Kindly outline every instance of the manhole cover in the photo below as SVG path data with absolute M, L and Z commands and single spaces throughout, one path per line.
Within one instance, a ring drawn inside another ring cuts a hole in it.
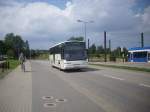
M 56 102 L 66 102 L 68 100 L 64 99 L 55 99 Z
M 49 100 L 53 99 L 53 96 L 43 96 L 42 99 L 45 100 Z
M 44 107 L 48 108 L 52 108 L 57 106 L 56 105 L 55 103 L 46 103 L 45 102 Z

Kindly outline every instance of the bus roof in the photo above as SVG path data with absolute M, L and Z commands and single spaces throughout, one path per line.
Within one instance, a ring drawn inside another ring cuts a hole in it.
M 145 47 L 141 48 L 143 47 L 139 47 L 129 48 L 128 51 L 131 52 L 136 52 L 140 51 L 138 52 L 145 51 L 150 51 L 150 47 L 148 46 L 149 47 Z
M 86 42 L 84 41 L 65 41 L 61 42 L 57 44 L 56 44 L 49 48 L 50 49 L 56 46 L 69 42 Z

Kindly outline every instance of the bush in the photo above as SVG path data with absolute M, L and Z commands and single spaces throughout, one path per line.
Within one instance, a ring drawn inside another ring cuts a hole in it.
M 114 56 L 110 56 L 110 61 L 116 61 L 116 57 Z

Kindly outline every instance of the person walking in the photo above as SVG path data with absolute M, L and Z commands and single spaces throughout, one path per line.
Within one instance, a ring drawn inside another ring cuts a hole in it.
M 19 59 L 21 66 L 22 71 L 26 72 L 25 71 L 25 58 L 22 52 L 21 54 L 20 52 Z

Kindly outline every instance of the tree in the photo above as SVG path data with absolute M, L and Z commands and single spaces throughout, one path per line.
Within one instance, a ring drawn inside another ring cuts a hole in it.
M 0 56 L 2 54 L 6 54 L 6 50 L 4 41 L 0 40 Z
M 127 48 L 123 47 L 123 58 L 127 61 L 128 60 L 128 56 L 126 55 L 128 55 L 128 51 Z
M 29 46 L 28 41 L 24 42 L 24 41 L 20 35 L 14 35 L 13 33 L 10 33 L 6 34 L 4 41 L 5 46 L 6 50 L 6 54 L 10 56 L 10 57 L 14 56 L 12 57 L 18 58 L 19 54 L 22 52 L 29 57 L 29 51 L 30 53 L 29 49 Z
M 83 41 L 85 39 L 82 37 L 71 37 L 67 40 L 70 41 Z
M 28 40 L 26 40 L 25 45 L 25 54 L 28 59 L 30 56 L 30 49 L 29 45 Z
M 6 34 L 4 42 L 5 42 L 6 47 L 7 51 L 9 49 L 13 49 L 13 42 L 14 34 L 13 33 L 9 33 L 7 34 Z
M 104 53 L 104 49 L 103 46 L 98 46 L 97 49 L 97 53 L 99 54 L 103 54 Z
M 17 58 L 19 55 L 19 53 L 24 51 L 24 41 L 23 41 L 21 36 L 17 35 L 16 36 L 12 33 L 7 33 L 9 34 L 6 34 L 4 42 L 5 42 L 6 47 L 7 51 L 11 50 L 11 52 L 15 52 L 13 54 L 15 55 L 13 56 Z M 10 54 L 11 53 L 7 54 L 10 55 Z
M 25 54 L 25 42 L 23 41 L 21 36 L 17 35 L 15 37 L 14 35 L 13 44 L 13 48 L 15 52 L 15 56 L 18 57 L 19 57 L 20 52 L 24 52 Z
M 96 54 L 96 46 L 97 45 L 93 44 L 89 47 L 89 54 Z
M 126 47 L 125 47 L 123 47 L 123 52 L 126 57 L 128 53 L 128 51 Z
M 122 57 L 123 53 L 125 57 L 127 56 L 128 52 L 127 48 L 123 47 L 123 51 L 121 51 L 121 47 L 118 47 L 112 51 L 111 55 L 117 57 Z
M 117 57 L 121 57 L 121 47 L 118 47 L 113 51 L 113 55 Z
M 5 53 L 9 56 L 7 57 L 11 57 L 11 58 L 15 57 L 14 51 L 11 49 L 10 49 Z

